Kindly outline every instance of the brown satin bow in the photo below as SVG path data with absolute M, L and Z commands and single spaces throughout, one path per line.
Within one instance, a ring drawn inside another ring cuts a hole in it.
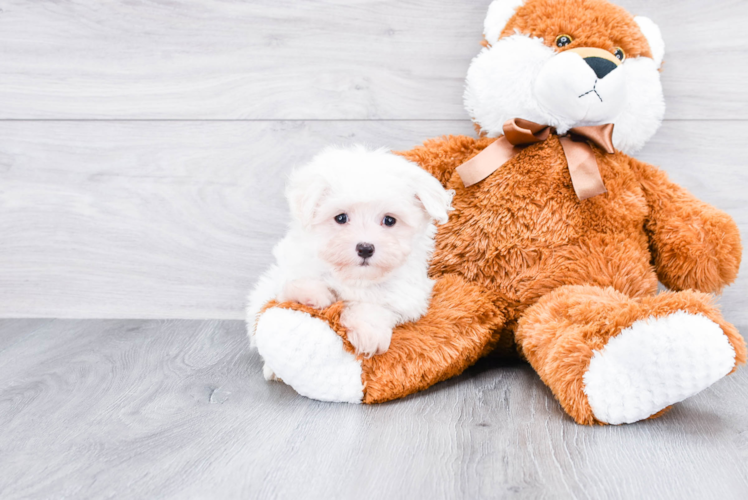
M 575 191 L 581 201 L 607 192 L 601 177 L 593 150 L 587 143 L 579 138 L 589 140 L 609 154 L 613 154 L 615 150 L 612 143 L 613 123 L 596 126 L 576 127 L 569 130 L 568 135 L 560 138 Z M 504 135 L 491 144 L 469 161 L 457 168 L 457 172 L 466 187 L 476 184 L 486 178 L 515 156 L 526 146 L 544 141 L 551 135 L 552 127 L 538 124 L 524 119 L 515 118 L 507 121 L 503 127 Z

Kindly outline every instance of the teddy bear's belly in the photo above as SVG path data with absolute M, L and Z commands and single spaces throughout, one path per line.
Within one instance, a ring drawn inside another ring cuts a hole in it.
M 648 212 L 641 189 L 628 168 L 617 154 L 602 158 L 600 167 L 609 193 L 584 201 L 577 200 L 565 161 L 552 155 L 521 155 L 481 183 L 468 189 L 451 183 L 456 190 L 450 221 L 439 229 L 431 270 L 432 276 L 456 273 L 499 293 L 508 303 L 509 317 L 515 317 L 541 297 L 560 286 L 586 284 L 612 287 L 631 296 L 651 294 L 656 291 L 657 281 L 651 262 L 644 222 Z

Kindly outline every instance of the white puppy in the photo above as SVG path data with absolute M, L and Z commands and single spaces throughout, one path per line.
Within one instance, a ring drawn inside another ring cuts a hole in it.
M 447 222 L 452 195 L 432 176 L 416 165 L 385 150 L 369 151 L 360 146 L 348 149 L 328 148 L 318 155 L 307 165 L 293 172 L 286 191 L 292 217 L 289 233 L 273 250 L 276 262 L 260 279 L 249 298 L 247 318 L 251 344 L 260 309 L 270 300 L 293 301 L 322 310 L 338 300 L 345 302 L 340 323 L 347 329 L 348 338 L 359 353 L 368 356 L 385 352 L 389 347 L 393 328 L 401 323 L 417 320 L 428 310 L 433 283 L 427 275 L 436 229 L 433 222 Z M 273 378 L 272 371 L 266 366 L 265 378 Z

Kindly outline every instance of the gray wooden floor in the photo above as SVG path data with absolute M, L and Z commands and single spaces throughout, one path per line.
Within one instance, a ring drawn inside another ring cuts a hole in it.
M 243 324 L 239 321 L 153 320 L 28 320 L 0 320 L 0 498 L 394 498 L 423 499 L 542 498 L 619 499 L 746 498 L 748 489 L 748 370 L 743 370 L 675 408 L 663 418 L 627 426 L 591 428 L 578 426 L 565 416 L 544 385 L 527 365 L 501 366 L 487 360 L 464 375 L 406 399 L 376 407 L 320 403 L 299 396 L 281 383 L 264 383 L 258 358 L 247 350 Z

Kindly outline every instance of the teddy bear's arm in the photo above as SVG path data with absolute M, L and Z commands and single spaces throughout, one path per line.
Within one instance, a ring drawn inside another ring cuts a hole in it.
M 466 136 L 450 136 L 426 140 L 423 145 L 418 146 L 408 151 L 396 152 L 409 160 L 418 164 L 439 180 L 446 187 L 456 168 L 464 163 L 481 151 L 496 139 L 489 138 L 474 138 Z
M 728 214 L 698 199 L 683 188 L 670 181 L 665 173 L 653 166 L 631 158 L 630 163 L 642 186 L 650 211 L 646 227 L 650 240 L 650 245 L 658 278 L 667 287 L 674 290 L 694 289 L 704 292 L 718 292 L 736 279 L 742 255 L 742 249 L 738 227 Z

